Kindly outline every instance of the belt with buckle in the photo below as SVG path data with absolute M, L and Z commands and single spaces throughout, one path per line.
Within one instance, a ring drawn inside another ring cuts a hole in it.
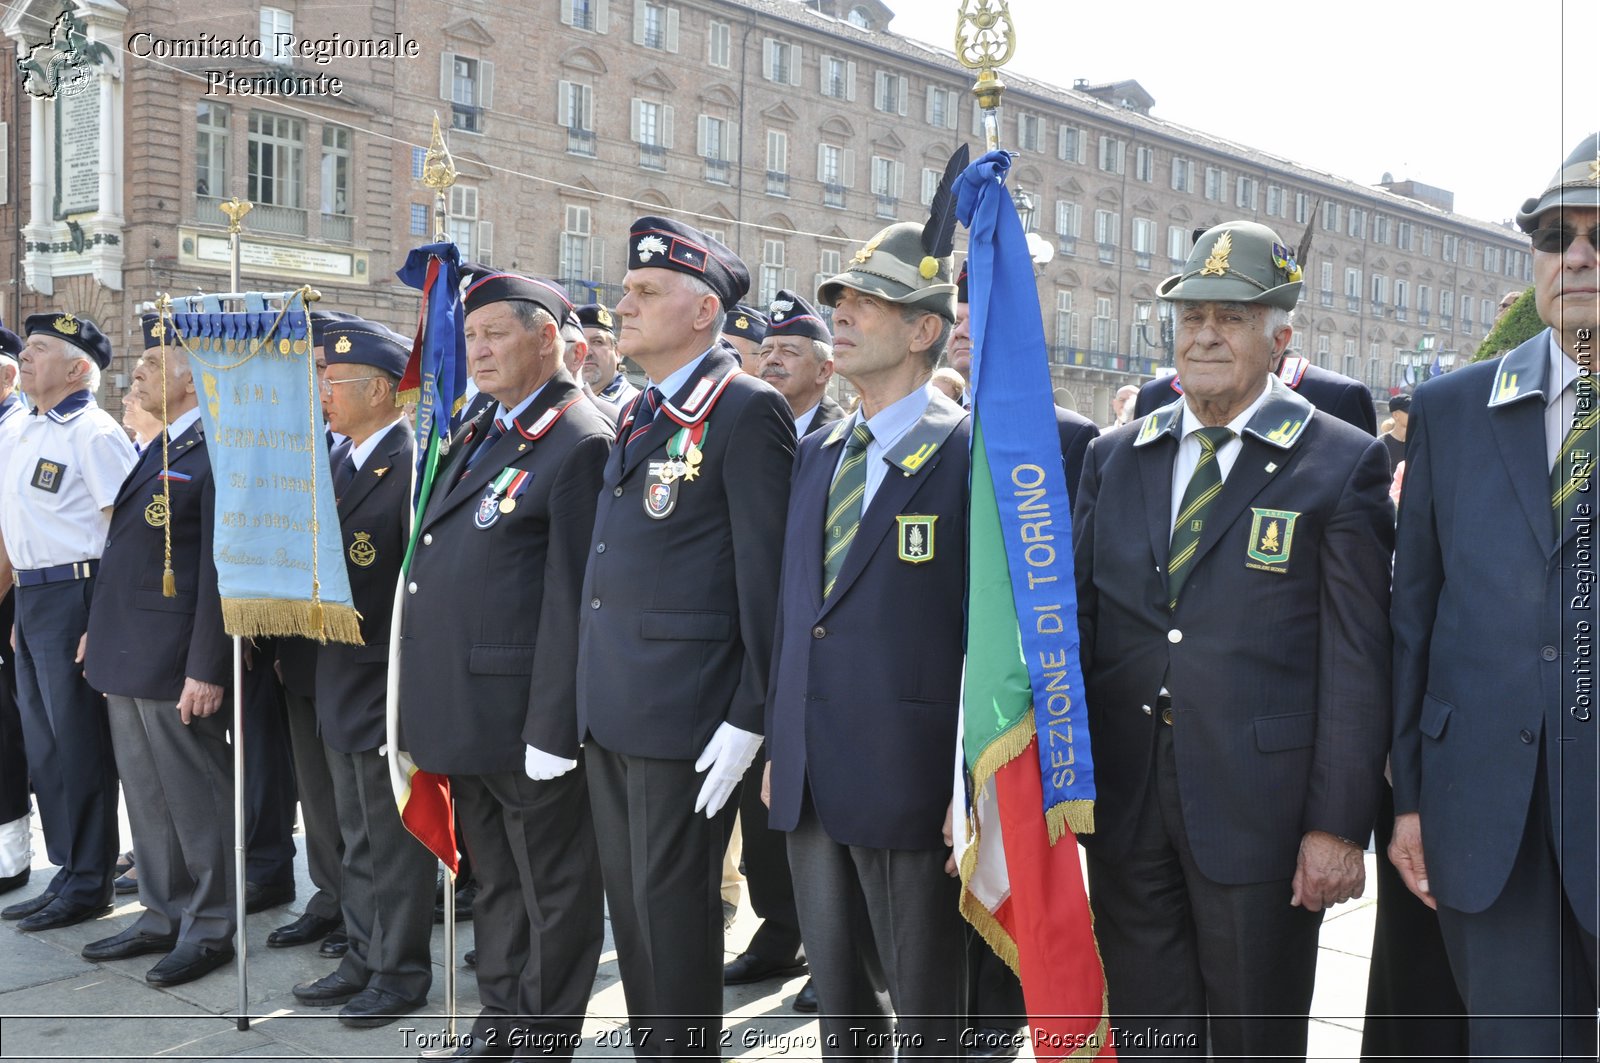
M 99 560 L 91 559 L 84 561 L 30 570 L 16 570 L 14 574 L 17 585 L 25 587 L 88 579 L 96 574 Z
M 1162 692 L 1157 698 L 1154 704 L 1156 714 L 1163 723 L 1169 726 L 1173 724 L 1174 717 L 1172 700 L 1169 694 Z

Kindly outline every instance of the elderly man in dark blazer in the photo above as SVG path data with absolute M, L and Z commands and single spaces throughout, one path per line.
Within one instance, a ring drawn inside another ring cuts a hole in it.
M 965 926 L 957 910 L 958 883 L 945 872 L 950 852 L 943 835 L 950 802 L 963 648 L 970 418 L 961 407 L 927 384 L 955 325 L 955 287 L 949 258 L 928 255 L 919 223 L 898 223 L 868 242 L 845 272 L 824 282 L 817 297 L 832 307 L 837 368 L 863 395 L 856 413 L 808 436 L 799 450 L 785 536 L 784 578 L 767 720 L 771 827 L 786 832 L 801 928 L 820 1005 L 824 1055 L 888 1057 L 895 1049 L 891 1031 L 898 1029 L 900 1055 L 957 1053 L 966 1005 Z
M 1549 328 L 1496 361 L 1472 365 L 1421 385 L 1413 398 L 1394 572 L 1394 835 L 1388 851 L 1412 891 L 1435 910 L 1468 1015 L 1468 1050 L 1473 1057 L 1594 1059 L 1600 900 L 1597 891 L 1597 776 L 1600 766 L 1594 685 L 1595 635 L 1600 623 L 1594 584 L 1595 523 L 1600 501 L 1592 466 L 1600 447 L 1594 374 L 1600 307 L 1600 138 L 1591 135 L 1573 152 L 1542 195 L 1526 201 L 1516 221 L 1531 238 L 1536 306 Z
M 336 971 L 294 988 L 297 1000 L 318 1006 L 344 1005 L 339 1020 L 349 1027 L 379 1027 L 425 1006 L 432 978 L 431 950 L 435 856 L 404 827 L 394 800 L 388 760 L 384 755 L 389 642 L 394 594 L 410 530 L 410 475 L 414 459 L 412 432 L 395 405 L 395 390 L 410 353 L 410 342 L 380 325 L 358 320 L 332 323 L 320 333 L 326 364 L 321 381 L 323 407 L 331 430 L 344 437 L 329 456 L 349 585 L 361 622 L 362 646 L 328 643 L 317 650 L 313 704 L 342 838 L 341 909 L 349 947 Z
M 560 325 L 573 310 L 564 292 L 552 282 L 497 272 L 477 277 L 465 292 L 467 357 L 479 385 L 495 402 L 458 434 L 427 508 L 403 601 L 400 713 L 402 741 L 423 770 L 450 775 L 458 818 L 481 886 L 475 902 L 479 991 L 484 1005 L 461 1056 L 507 1055 L 518 1042 L 543 1056 L 570 1058 L 592 987 L 602 940 L 601 882 L 574 706 L 580 586 L 611 429 L 563 366 Z
M 1076 500 L 1074 532 L 1084 668 L 1098 789 L 1096 834 L 1086 837 L 1091 898 L 1115 1027 L 1159 1030 L 1146 1045 L 1188 1046 L 1187 1050 L 1246 1058 L 1304 1054 L 1322 911 L 1362 893 L 1363 850 L 1378 803 L 1389 718 L 1386 619 L 1393 529 L 1385 451 L 1374 438 L 1316 409 L 1272 373 L 1291 336 L 1287 317 L 1301 290 L 1299 269 L 1277 235 L 1263 225 L 1237 220 L 1204 233 L 1181 272 L 1161 284 L 1160 297 L 1174 301 L 1183 401 L 1101 436 L 1090 447 Z M 1150 1049 L 1125 1043 L 1123 1055 Z
M 584 587 L 578 651 L 578 722 L 586 747 L 605 884 L 635 1051 L 640 1056 L 719 1055 L 722 1019 L 723 922 L 719 887 L 730 800 L 760 744 L 794 436 L 789 405 L 777 391 L 746 372 L 717 340 L 724 314 L 748 288 L 748 272 L 728 248 L 703 233 L 667 219 L 646 216 L 633 223 L 629 238 L 629 267 L 619 305 L 620 351 L 644 368 L 652 383 L 624 414 L 601 490 Z
M 193 375 L 184 354 L 154 314 L 143 319 L 146 352 L 134 372 L 132 396 L 143 408 L 164 423 L 164 434 L 149 444 L 118 494 L 90 610 L 84 672 L 92 688 L 103 692 L 132 831 L 143 914 L 123 932 L 85 945 L 81 954 L 95 962 L 162 952 L 166 954 L 145 976 L 152 985 L 169 986 L 189 982 L 228 962 L 234 955 L 235 914 L 232 846 L 232 771 L 227 688 L 231 678 L 231 647 L 223 625 L 212 546 L 214 489 Z M 170 567 L 163 562 L 170 542 Z

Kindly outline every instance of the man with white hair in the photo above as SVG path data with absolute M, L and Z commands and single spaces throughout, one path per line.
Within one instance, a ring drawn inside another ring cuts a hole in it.
M 93 394 L 112 355 L 110 343 L 93 321 L 67 312 L 50 312 L 26 318 L 27 339 L 20 358 L 20 381 L 34 406 L 14 443 L 0 449 L 0 544 L 11 568 L 0 572 L 5 585 L 16 584 L 15 638 L 19 702 L 31 779 L 38 799 L 49 859 L 61 867 L 43 893 L 0 911 L 27 932 L 74 925 L 107 911 L 112 897 L 118 839 L 116 773 L 104 703 L 83 678 L 81 642 L 87 631 L 87 611 L 114 501 L 135 459 L 134 448 L 114 418 L 96 405 Z
M 1146 1043 L 1249 1058 L 1304 1055 L 1322 912 L 1364 891 L 1363 851 L 1380 799 L 1389 722 L 1389 562 L 1394 533 L 1386 452 L 1373 437 L 1313 407 L 1272 372 L 1293 336 L 1288 317 L 1301 292 L 1301 274 L 1288 247 L 1266 226 L 1243 220 L 1221 223 L 1201 235 L 1183 268 L 1157 291 L 1175 305 L 1177 366 L 1184 383 L 1183 398 L 1091 442 L 1075 501 L 1074 543 L 1085 688 L 1094 739 L 1097 831 L 1085 837 L 1091 897 L 1114 1027 L 1154 1031 Z

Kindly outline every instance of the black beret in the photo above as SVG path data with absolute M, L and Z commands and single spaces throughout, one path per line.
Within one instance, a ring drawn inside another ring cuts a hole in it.
M 464 295 L 465 308 L 468 314 L 479 308 L 501 301 L 520 301 L 531 302 L 548 312 L 560 328 L 572 320 L 576 320 L 573 306 L 565 290 L 553 281 L 525 277 L 514 274 L 501 272 L 479 275 L 468 287 Z
M 769 325 L 766 316 L 760 312 L 740 302 L 725 314 L 722 332 L 724 336 L 734 336 L 747 339 L 759 344 L 766 336 Z
M 319 309 L 310 311 L 311 331 L 313 346 L 319 346 L 323 345 L 322 337 L 325 329 L 332 324 L 342 322 L 353 322 L 363 320 L 357 315 L 352 313 Z
M 583 328 L 596 328 L 616 336 L 617 328 L 616 319 L 611 311 L 601 303 L 590 303 L 578 307 L 576 312 L 580 323 Z
M 101 369 L 108 368 L 112 358 L 111 343 L 91 318 L 77 317 L 70 313 L 50 312 L 30 315 L 25 320 L 25 331 L 26 335 L 41 334 L 53 336 L 79 349 L 92 358 Z
M 788 290 L 780 290 L 769 305 L 770 316 L 767 332 L 768 336 L 787 336 L 813 339 L 826 343 L 832 343 L 832 336 L 828 325 L 817 312 L 814 307 L 800 296 Z
M 328 323 L 321 332 L 321 339 L 328 365 L 351 364 L 372 366 L 396 378 L 403 377 L 411 352 L 411 344 L 404 337 L 380 324 L 358 319 Z
M 141 315 L 140 322 L 144 349 L 148 350 L 161 345 L 166 334 L 170 331 L 175 331 L 174 325 L 162 325 L 160 315 L 153 313 Z M 172 346 L 178 346 L 175 341 Z
M 725 309 L 732 309 L 749 290 L 750 278 L 748 269 L 728 247 L 695 228 L 655 216 L 644 216 L 635 221 L 630 229 L 628 269 L 662 268 L 683 272 L 704 280 L 720 298 Z
M 1411 396 L 1407 394 L 1399 394 L 1389 398 L 1388 403 L 1388 409 L 1390 413 L 1399 412 L 1408 412 L 1411 405 Z
M 20 355 L 23 344 L 22 338 L 8 328 L 0 325 L 0 352 L 14 357 Z

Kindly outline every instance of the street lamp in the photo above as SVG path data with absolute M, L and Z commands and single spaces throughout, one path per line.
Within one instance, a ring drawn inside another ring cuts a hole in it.
M 1170 305 L 1164 302 L 1159 305 L 1158 314 L 1160 343 L 1165 355 L 1164 364 L 1171 367 L 1174 363 L 1174 329 Z M 1137 320 L 1137 330 L 1142 346 L 1148 348 L 1158 346 L 1149 337 L 1147 329 L 1150 313 L 1151 303 L 1139 303 L 1136 310 Z
M 1033 231 L 1036 208 L 1032 197 L 1020 187 L 1012 191 L 1012 198 L 1026 237 L 1026 243 L 1036 272 L 1051 261 L 1055 254 L 1055 246 Z

